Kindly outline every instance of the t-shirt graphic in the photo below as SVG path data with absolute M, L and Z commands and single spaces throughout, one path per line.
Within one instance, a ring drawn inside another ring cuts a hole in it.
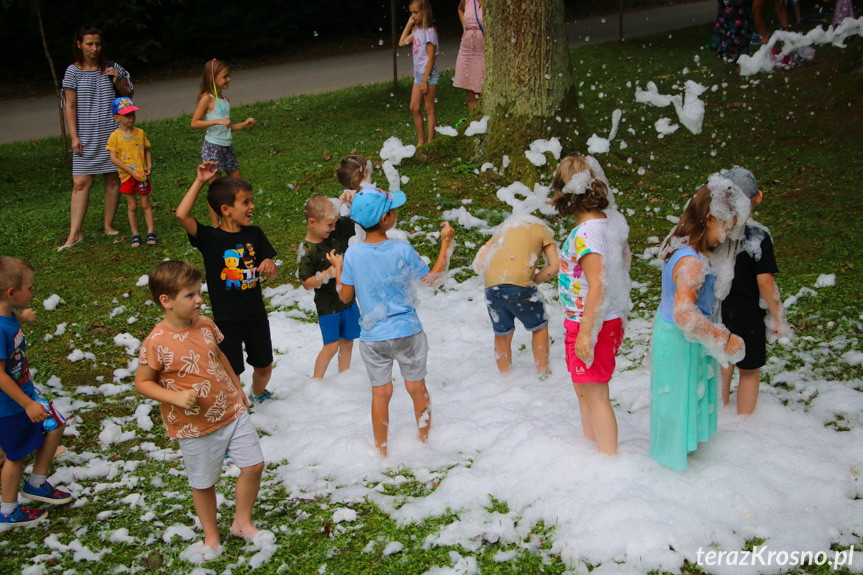
M 0 359 L 5 359 L 5 372 L 26 394 L 32 391 L 33 387 L 26 350 L 26 340 L 17 317 L 14 313 L 11 317 L 0 316 Z M 10 416 L 25 411 L 20 405 L 0 390 L 0 417 Z
M 255 251 L 252 243 L 247 243 L 244 245 L 239 244 L 233 249 L 226 249 L 223 256 L 225 266 L 222 270 L 220 278 L 225 281 L 225 290 L 235 289 L 240 290 L 252 289 L 256 287 L 259 281 L 259 276 L 257 268 L 255 264 Z

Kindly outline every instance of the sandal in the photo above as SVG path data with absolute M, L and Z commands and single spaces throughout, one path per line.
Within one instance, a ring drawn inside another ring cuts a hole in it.
M 137 234 L 136 234 L 134 235 L 133 235 L 130 242 L 130 246 L 133 247 L 140 247 L 141 245 L 141 236 Z
M 158 243 L 156 234 L 154 233 L 148 233 L 146 237 L 146 244 L 149 246 L 154 246 Z

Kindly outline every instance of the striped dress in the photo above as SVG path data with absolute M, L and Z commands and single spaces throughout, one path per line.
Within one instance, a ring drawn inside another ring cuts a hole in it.
M 109 136 L 118 126 L 111 113 L 111 103 L 117 95 L 110 77 L 100 71 L 85 71 L 73 64 L 67 68 L 63 79 L 62 88 L 76 91 L 77 99 L 77 134 L 82 143 L 83 155 L 73 154 L 73 175 L 87 175 L 116 173 L 117 168 L 110 160 L 110 155 L 106 147 Z M 118 64 L 111 62 L 121 78 L 126 78 L 131 89 L 131 83 L 128 72 Z

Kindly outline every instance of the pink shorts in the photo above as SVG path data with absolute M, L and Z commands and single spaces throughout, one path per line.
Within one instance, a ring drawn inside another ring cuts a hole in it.
M 573 383 L 609 383 L 615 367 L 615 357 L 623 341 L 623 331 L 621 319 L 618 318 L 604 322 L 598 336 L 594 351 L 594 360 L 589 369 L 577 356 L 574 349 L 581 323 L 569 320 L 564 321 L 566 333 L 565 338 L 566 361 Z
M 150 193 L 150 183 L 148 178 L 143 181 L 139 181 L 131 176 L 130 178 L 121 183 L 120 190 L 121 194 L 133 194 L 137 193 L 140 195 L 146 195 Z

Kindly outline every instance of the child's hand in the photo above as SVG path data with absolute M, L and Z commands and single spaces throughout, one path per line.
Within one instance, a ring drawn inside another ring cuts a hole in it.
M 48 416 L 47 412 L 42 405 L 42 404 L 36 401 L 31 401 L 25 409 L 27 415 L 33 423 L 38 423 L 44 421 Z
M 743 349 L 744 343 L 741 337 L 731 334 L 730 338 L 725 348 L 725 353 L 730 357 L 732 357 Z
M 17 313 L 19 322 L 24 323 L 32 323 L 36 322 L 37 317 L 37 313 L 35 309 L 31 308 L 27 308 Z
M 269 258 L 262 261 L 258 267 L 258 270 L 260 274 L 268 277 L 272 275 L 277 271 L 276 266 L 272 259 Z
M 151 166 L 147 166 L 144 171 L 144 173 L 147 177 L 148 176 L 151 174 L 152 168 Z
M 217 166 L 217 162 L 204 162 L 198 166 L 197 170 L 196 179 L 201 181 L 206 182 L 212 179 L 216 176 L 217 172 L 216 170 Z
M 454 231 L 449 222 L 444 221 L 441 225 L 441 240 L 448 242 L 453 240 L 454 236 Z
M 354 196 L 356 192 L 351 190 L 346 190 L 340 195 L 339 200 L 342 204 L 351 204 Z
M 220 124 L 230 129 L 232 125 L 230 119 L 222 119 L 220 120 L 216 120 L 216 125 Z
M 326 254 L 327 259 L 332 265 L 336 272 L 342 268 L 343 262 L 343 256 L 335 251 L 337 250 L 332 250 Z
M 184 409 L 190 409 L 196 405 L 197 395 L 194 390 L 184 390 L 176 392 L 176 393 L 172 402 L 174 406 Z
M 134 178 L 138 181 L 144 182 L 147 178 L 146 174 L 142 172 L 135 170 L 134 173 Z
M 586 331 L 580 331 L 575 342 L 574 350 L 578 358 L 587 365 L 592 364 L 593 358 L 592 354 L 590 352 L 590 334 Z
M 424 81 L 420 84 L 420 88 L 421 94 L 425 95 L 427 94 L 429 89 L 428 86 L 428 81 Z
M 242 128 L 246 128 L 251 126 L 255 126 L 256 122 L 254 118 L 248 117 L 242 124 Z

